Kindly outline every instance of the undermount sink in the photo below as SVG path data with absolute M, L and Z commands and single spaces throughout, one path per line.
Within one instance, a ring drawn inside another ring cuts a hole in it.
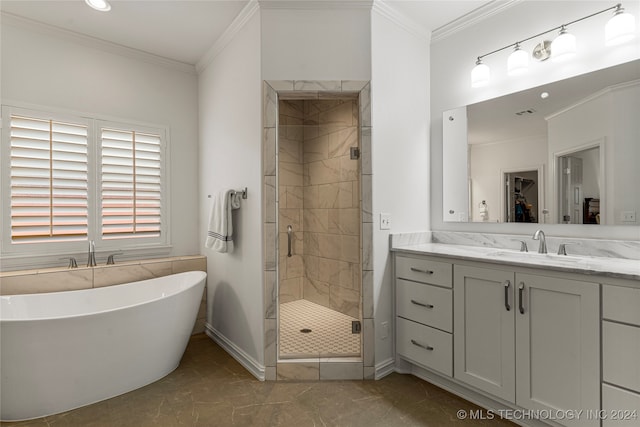
M 543 254 L 536 252 L 525 252 L 505 250 L 501 250 L 488 254 L 491 256 L 501 257 L 509 259 L 517 260 L 540 261 L 544 259 L 563 260 L 571 260 L 573 263 L 580 260 L 584 258 L 570 255 L 558 255 L 554 253 L 549 253 Z

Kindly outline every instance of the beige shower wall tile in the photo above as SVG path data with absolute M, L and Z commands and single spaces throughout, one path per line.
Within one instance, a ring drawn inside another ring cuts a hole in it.
M 305 139 L 303 143 L 304 162 L 307 163 L 315 161 L 324 160 L 329 158 L 329 135 L 324 135 L 314 138 Z
M 305 254 L 304 257 L 305 277 L 310 279 L 319 280 L 319 257 Z
M 279 114 L 282 116 L 287 116 L 294 117 L 302 119 L 304 116 L 304 102 L 301 100 L 286 100 L 284 101 L 280 101 L 279 106 Z
M 341 270 L 343 267 L 347 266 L 347 263 L 344 263 L 338 260 L 326 258 L 319 258 L 318 264 L 319 268 L 319 274 L 318 279 L 331 285 L 337 285 L 339 282 Z
M 340 183 L 331 183 L 329 184 L 322 184 L 318 186 L 318 207 L 323 208 L 335 208 L 339 207 L 339 201 Z
M 329 225 L 328 209 L 304 209 L 303 214 L 303 223 L 304 231 L 314 232 L 319 233 L 327 233 Z
M 264 96 L 263 101 L 263 119 L 264 127 L 276 127 L 277 97 L 277 93 L 270 85 L 265 82 L 263 85 Z
M 297 163 L 302 163 L 303 159 L 303 143 L 299 141 L 288 139 L 281 136 L 278 142 L 278 153 L 280 162 Z
M 341 181 L 357 181 L 359 178 L 358 164 L 358 160 L 351 159 L 348 155 L 340 157 L 340 175 Z
M 76 270 L 68 270 L 35 274 L 11 275 L 3 276 L 0 280 L 0 295 L 11 295 L 54 292 L 87 289 L 92 288 L 93 273 L 93 269 L 89 268 L 80 268 Z
M 333 234 L 317 234 L 318 238 L 318 255 L 325 258 L 337 259 L 341 259 L 341 240 L 342 236 Z
M 330 287 L 327 283 L 317 280 L 306 278 L 303 281 L 303 298 L 307 300 L 326 307 L 329 307 L 330 301 Z
M 293 255 L 290 257 L 285 257 L 286 270 L 286 274 L 287 278 L 294 278 L 303 277 L 304 273 L 304 266 L 303 259 L 302 255 Z
M 341 267 L 338 284 L 342 287 L 344 287 L 356 290 L 360 289 L 360 263 L 351 263 L 343 262 L 347 265 Z
M 264 360 L 265 366 L 275 366 L 277 357 L 276 356 L 277 349 L 276 345 L 277 339 L 277 323 L 276 319 L 265 319 L 264 323 L 265 333 L 264 338 L 265 342 L 264 355 Z
M 360 314 L 359 306 L 360 300 L 360 293 L 354 290 L 337 286 L 330 286 L 330 303 L 329 307 L 337 311 L 355 318 L 359 318 Z
M 350 101 L 341 103 L 326 111 L 319 112 L 319 117 L 320 125 L 345 126 L 352 126 L 358 124 L 353 122 L 353 102 Z
M 276 250 L 275 251 L 276 246 L 277 232 L 275 223 L 271 223 L 269 224 L 264 224 L 264 247 L 265 261 L 264 270 L 268 271 L 275 270 L 277 261 Z
M 294 163 L 284 162 L 280 161 L 279 164 L 279 185 L 292 186 L 303 186 L 303 165 L 300 163 Z
M 347 128 L 341 129 L 336 132 L 328 134 L 328 157 L 350 156 L 350 147 L 358 147 L 358 131 L 357 127 L 353 126 Z
M 289 209 L 279 208 L 279 232 L 288 232 L 288 226 L 291 225 L 294 232 L 303 231 L 303 226 L 302 217 L 303 209 Z
M 372 174 L 372 163 L 371 140 L 372 138 L 371 127 L 361 128 L 361 160 L 362 174 Z
M 276 311 L 277 297 L 276 288 L 277 290 L 276 271 L 265 271 L 264 274 L 264 281 L 265 285 L 264 292 L 264 313 L 265 319 L 276 319 Z
M 318 184 L 313 186 L 307 186 L 303 187 L 303 208 L 320 208 L 319 199 L 319 188 Z
M 351 235 L 359 235 L 361 226 L 360 219 L 360 214 L 359 210 L 350 208 L 351 209 L 328 209 L 328 232 L 331 233 Z
M 101 287 L 127 283 L 159 277 L 166 276 L 172 274 L 172 263 L 168 261 L 156 263 L 151 263 L 94 267 L 94 287 Z
M 302 298 L 303 292 L 303 278 L 299 276 L 298 278 L 286 279 L 280 281 L 279 292 L 279 303 L 284 303 L 294 301 Z
M 303 196 L 304 192 L 304 187 L 300 186 L 283 186 L 283 196 L 281 196 L 281 207 L 302 209 L 304 206 L 304 200 Z M 283 200 L 284 202 L 284 206 L 282 206 Z
M 304 241 L 305 255 L 319 256 L 320 254 L 319 243 L 320 233 L 305 232 L 303 236 Z
M 341 251 L 341 255 L 340 259 L 350 262 L 355 263 L 360 263 L 360 236 L 340 235 Z
M 207 258 L 203 256 L 195 258 L 189 259 L 172 260 L 172 273 L 178 273 L 190 271 L 207 271 Z
M 316 125 L 312 125 L 306 124 L 308 125 L 304 125 L 303 134 L 303 139 L 305 142 L 309 140 L 314 138 L 318 138 L 320 136 L 319 127 Z
M 341 167 L 340 158 L 334 158 L 310 163 L 304 166 L 308 166 L 308 176 L 305 176 L 305 182 L 309 185 L 313 185 L 333 183 L 340 181 L 341 171 Z

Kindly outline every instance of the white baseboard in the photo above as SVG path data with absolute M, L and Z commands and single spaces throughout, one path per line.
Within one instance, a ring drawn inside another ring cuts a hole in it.
M 205 334 L 210 337 L 213 341 L 221 347 L 260 381 L 265 381 L 265 367 L 259 363 L 253 358 L 208 323 L 205 323 Z
M 395 362 L 394 358 L 390 358 L 380 363 L 375 365 L 375 372 L 374 376 L 375 380 L 381 379 L 395 371 Z

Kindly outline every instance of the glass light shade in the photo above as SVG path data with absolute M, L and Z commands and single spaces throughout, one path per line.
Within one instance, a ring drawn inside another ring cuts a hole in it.
M 615 13 L 615 14 L 607 23 L 605 27 L 605 42 L 606 46 L 612 46 L 624 43 L 633 39 L 636 37 L 636 24 L 634 16 L 625 12 L 622 8 Z
M 110 4 L 105 0 L 85 0 L 85 3 L 94 9 L 100 11 L 109 11 L 111 8 Z
M 529 61 L 529 57 L 528 53 L 522 50 L 517 46 L 513 53 L 512 52 L 508 58 L 507 65 L 507 72 L 509 76 L 515 76 L 523 74 L 528 71 Z
M 475 88 L 480 87 L 487 86 L 490 81 L 490 68 L 485 64 L 479 61 L 477 61 L 476 66 L 472 69 L 471 76 L 471 86 Z
M 570 59 L 576 55 L 577 48 L 576 41 L 576 37 L 568 32 L 563 28 L 560 33 L 553 41 L 551 45 L 551 60 L 560 62 Z

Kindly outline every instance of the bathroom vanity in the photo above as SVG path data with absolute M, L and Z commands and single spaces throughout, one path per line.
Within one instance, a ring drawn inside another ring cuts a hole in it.
M 484 415 L 500 414 L 521 425 L 606 426 L 640 426 L 640 262 L 636 260 L 568 256 L 511 251 L 494 248 L 426 243 L 395 247 L 396 342 L 397 370 L 415 375 L 451 391 L 493 412 Z

